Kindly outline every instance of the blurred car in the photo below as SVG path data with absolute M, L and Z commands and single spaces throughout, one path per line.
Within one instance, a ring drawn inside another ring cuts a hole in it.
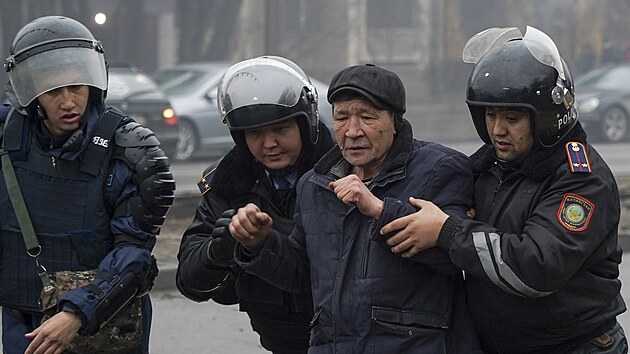
M 589 135 L 598 140 L 610 142 L 618 142 L 627 140 L 629 136 L 630 120 L 630 64 L 616 64 L 595 69 L 586 73 L 575 81 L 576 103 L 580 121 Z
M 179 140 L 178 119 L 167 97 L 152 80 L 149 76 L 132 67 L 109 67 L 108 89 L 106 100 L 107 105 L 116 107 L 142 125 L 150 129 L 155 133 L 161 144 L 161 148 L 165 151 L 169 158 L 173 155 Z
M 218 83 L 224 71 L 233 64 L 229 62 L 218 61 L 214 62 L 208 62 L 186 63 L 159 70 L 152 76 L 157 85 L 167 94 L 179 118 L 180 140 L 172 157 L 177 160 L 188 160 L 195 156 L 210 156 L 217 157 L 223 155 L 232 148 L 234 144 L 227 126 L 221 122 L 216 100 Z M 321 119 L 330 127 L 332 108 L 326 100 L 327 85 L 317 80 L 312 80 L 319 94 L 319 109 Z

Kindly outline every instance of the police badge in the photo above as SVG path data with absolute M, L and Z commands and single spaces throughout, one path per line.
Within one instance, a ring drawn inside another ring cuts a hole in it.
M 575 194 L 565 193 L 557 214 L 557 218 L 561 225 L 570 231 L 575 232 L 584 231 L 588 226 L 593 211 L 595 206 L 587 199 Z

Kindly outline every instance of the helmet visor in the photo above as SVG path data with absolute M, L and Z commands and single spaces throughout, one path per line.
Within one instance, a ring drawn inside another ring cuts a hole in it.
M 552 39 L 543 32 L 531 26 L 527 26 L 526 32 L 523 41 L 533 56 L 542 64 L 555 68 L 562 80 L 565 80 L 564 69 L 558 49 Z
M 476 34 L 467 41 L 462 54 L 462 58 L 465 63 L 472 63 L 476 64 L 479 60 L 482 57 L 493 48 L 496 46 L 502 45 L 511 40 L 518 39 L 523 37 L 519 29 L 515 27 L 510 27 L 508 28 L 490 28 Z
M 22 60 L 13 67 L 9 73 L 9 77 L 19 102 L 22 106 L 26 107 L 37 97 L 43 93 L 60 87 L 72 85 L 89 85 L 104 91 L 107 89 L 107 78 L 106 65 L 102 54 L 93 49 L 77 47 L 67 47 L 42 52 Z
M 292 68 L 276 60 L 260 58 L 256 66 L 246 62 L 241 65 L 237 64 L 226 71 L 219 85 L 219 93 L 218 102 L 222 117 L 239 108 L 247 106 L 272 105 L 283 107 L 293 107 L 299 102 L 303 88 L 306 87 L 315 92 L 310 82 Z

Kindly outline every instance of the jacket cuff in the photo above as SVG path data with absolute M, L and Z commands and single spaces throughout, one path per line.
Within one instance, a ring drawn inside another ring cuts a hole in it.
M 418 210 L 408 204 L 406 205 L 396 198 L 386 197 L 383 200 L 383 209 L 380 217 L 373 221 L 374 225 L 370 236 L 371 240 L 380 241 L 384 243 L 399 231 L 395 230 L 385 235 L 381 235 L 380 232 L 381 228 L 392 221 L 400 217 L 412 214 Z
M 202 245 L 204 249 L 201 253 L 206 256 L 201 258 L 201 262 L 203 267 L 207 269 L 214 270 L 218 268 L 221 269 L 229 268 L 235 264 L 233 256 L 227 260 L 222 260 L 214 257 L 212 250 L 212 243 L 215 239 L 210 239 Z
M 447 251 L 449 250 L 453 239 L 463 220 L 463 219 L 457 216 L 452 215 L 447 218 L 442 227 L 438 236 L 437 245 L 441 248 Z
M 262 242 L 258 245 L 253 247 L 247 247 L 240 243 L 237 243 L 235 250 L 234 258 L 237 265 L 242 268 L 245 269 L 249 264 L 253 264 L 259 261 L 260 255 L 265 249 L 269 249 L 271 247 L 277 242 L 275 239 L 277 231 L 271 229 L 267 238 Z
M 87 335 L 87 321 L 86 317 L 79 308 L 70 302 L 67 301 L 65 302 L 59 306 L 61 311 L 66 312 L 72 313 L 80 319 L 82 323 L 78 333 L 82 335 Z
M 256 246 L 252 247 L 248 247 L 244 245 L 240 244 L 237 245 L 235 253 L 235 263 L 239 265 L 239 261 L 244 263 L 248 263 L 253 261 L 261 252 L 267 243 L 268 238 L 260 244 Z

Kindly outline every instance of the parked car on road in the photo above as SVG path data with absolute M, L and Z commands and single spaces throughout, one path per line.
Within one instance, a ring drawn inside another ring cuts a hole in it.
M 630 117 L 630 64 L 615 64 L 595 69 L 586 73 L 575 81 L 576 103 L 580 121 L 589 135 L 596 139 L 611 142 L 623 141 L 629 139 Z
M 149 76 L 132 67 L 109 67 L 108 90 L 105 104 L 116 107 L 139 123 L 153 131 L 161 143 L 161 147 L 170 158 L 174 154 L 179 139 L 178 119 L 167 97 L 152 80 Z
M 164 91 L 169 98 L 179 118 L 180 140 L 173 156 L 175 160 L 188 160 L 195 156 L 221 156 L 232 148 L 234 144 L 227 126 L 221 122 L 216 100 L 218 83 L 224 71 L 233 63 L 222 61 L 186 63 L 159 70 L 152 76 L 157 85 Z M 319 109 L 321 119 L 330 127 L 332 110 L 330 105 L 326 100 L 327 85 L 317 80 L 312 80 L 319 94 Z

